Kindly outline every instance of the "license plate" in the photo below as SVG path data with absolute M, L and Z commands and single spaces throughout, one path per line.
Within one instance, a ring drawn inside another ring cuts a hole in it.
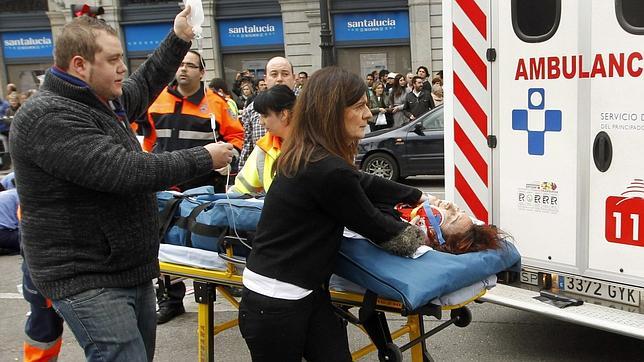
M 595 298 L 612 301 L 619 303 L 635 306 L 639 306 L 640 302 L 640 290 L 621 285 L 614 284 L 595 280 L 591 280 L 583 278 L 567 276 L 559 276 L 559 288 L 567 292 L 589 296 Z
M 520 279 L 522 283 L 530 284 L 531 285 L 538 286 L 539 279 L 538 274 L 539 273 L 529 272 L 531 271 L 522 270 L 520 275 Z

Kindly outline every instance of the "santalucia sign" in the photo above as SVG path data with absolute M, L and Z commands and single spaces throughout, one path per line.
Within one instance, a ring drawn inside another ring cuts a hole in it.
M 271 33 L 276 31 L 275 26 L 268 24 L 259 26 L 255 25 L 247 26 L 247 25 L 236 27 L 232 27 L 228 28 L 228 34 L 241 34 L 264 33 Z
M 52 46 L 52 39 L 45 37 L 38 38 L 34 38 L 28 37 L 30 38 L 10 39 L 4 40 L 4 47 L 16 47 L 37 46 Z
M 335 41 L 339 43 L 346 42 L 369 44 L 380 45 L 382 40 L 396 41 L 405 44 L 409 38 L 409 13 L 405 10 L 397 11 L 342 13 L 333 14 L 334 34 Z
M 259 18 L 229 19 L 220 19 L 217 24 L 219 30 L 220 46 L 223 50 L 238 47 L 242 47 L 246 51 L 251 47 L 257 46 L 263 47 L 265 51 L 267 46 L 277 49 L 283 49 L 284 40 L 283 39 L 283 27 L 281 17 L 263 17 Z
M 389 26 L 396 27 L 396 20 L 390 18 L 382 19 L 378 19 L 374 18 L 372 19 L 367 19 L 359 21 L 351 21 L 347 23 L 347 28 L 367 28 L 380 27 Z
M 53 39 L 51 31 L 27 31 L 25 32 L 8 32 L 0 33 L 3 54 L 5 59 L 52 58 L 53 46 Z

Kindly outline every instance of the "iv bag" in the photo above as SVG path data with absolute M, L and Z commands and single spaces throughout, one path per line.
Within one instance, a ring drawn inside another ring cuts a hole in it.
M 195 39 L 202 39 L 202 25 L 204 21 L 204 14 L 201 0 L 184 0 L 184 5 L 189 5 L 191 10 L 187 18 L 188 24 L 192 26 L 193 33 L 195 34 Z

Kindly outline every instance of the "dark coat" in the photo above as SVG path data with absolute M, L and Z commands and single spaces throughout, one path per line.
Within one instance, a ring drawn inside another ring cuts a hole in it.
M 434 108 L 435 104 L 432 97 L 430 92 L 423 90 L 421 90 L 418 97 L 412 92 L 408 93 L 406 97 L 403 109 L 407 117 L 411 118 L 410 115 L 412 115 L 416 118 Z
M 60 71 L 47 71 L 41 91 L 28 102 L 15 117 L 10 135 L 12 154 L 22 211 L 22 243 L 25 259 L 35 284 L 44 295 L 55 300 L 76 294 L 89 289 L 108 287 L 128 288 L 150 281 L 159 274 L 158 255 L 158 207 L 154 192 L 212 170 L 212 161 L 208 152 L 202 147 L 161 154 L 144 153 L 126 121 L 135 119 L 172 79 L 190 44 L 171 33 L 149 59 L 123 83 L 123 95 L 118 102 L 103 102 L 80 80 Z M 118 104 L 124 105 L 124 112 Z

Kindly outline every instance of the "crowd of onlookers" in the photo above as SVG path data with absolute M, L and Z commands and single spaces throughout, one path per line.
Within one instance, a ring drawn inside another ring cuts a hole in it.
M 373 117 L 370 122 L 370 130 L 373 131 L 387 128 L 396 128 L 416 118 L 443 103 L 443 82 L 442 71 L 438 71 L 432 76 L 427 67 L 421 65 L 415 73 L 397 73 L 384 69 L 366 74 L 365 81 L 369 89 L 367 96 L 369 104 Z M 209 83 L 209 87 L 227 100 L 234 115 L 241 118 L 246 107 L 251 104 L 258 93 L 267 90 L 267 85 L 264 78 L 257 79 L 250 69 L 237 73 L 231 89 L 223 78 L 214 78 Z M 295 78 L 296 85 L 293 92 L 298 95 L 308 78 L 308 72 L 301 71 Z
M 418 117 L 439 105 L 443 103 L 443 84 L 442 71 L 437 72 L 432 78 L 426 66 L 420 66 L 415 74 L 410 72 L 406 74 L 393 72 L 385 69 L 379 71 L 375 70 L 365 75 L 365 81 L 369 89 L 368 94 L 369 103 L 373 118 L 369 123 L 372 131 L 388 128 L 396 128 Z
M 8 137 L 11 121 L 21 106 L 26 100 L 37 92 L 34 88 L 23 92 L 19 92 L 15 84 L 9 83 L 6 88 L 6 99 L 0 99 L 0 141 L 3 147 L 2 151 L 8 151 Z
M 371 131 L 386 128 L 397 127 L 443 103 L 443 84 L 442 71 L 435 73 L 433 77 L 425 66 L 420 66 L 415 73 L 397 73 L 384 69 L 366 74 L 365 81 L 369 89 L 367 94 L 370 107 L 374 116 L 370 123 Z M 254 98 L 258 93 L 268 88 L 264 78 L 256 79 L 254 74 L 249 70 L 237 73 L 231 89 L 223 78 L 213 78 L 209 83 L 209 88 L 216 92 L 228 101 L 231 111 L 236 117 L 242 117 L 244 108 L 252 103 Z M 8 119 L 0 124 L 0 135 L 8 133 L 10 119 L 27 99 L 36 93 L 37 89 L 31 89 L 21 92 L 17 88 L 15 84 L 9 83 L 6 89 L 6 99 L 0 101 L 0 118 Z M 308 73 L 303 71 L 295 76 L 296 84 L 294 91 L 297 96 L 308 79 Z M 415 90 L 415 84 L 416 79 L 421 85 L 420 90 Z
M 256 79 L 254 74 L 249 70 L 245 70 L 237 73 L 231 89 L 223 78 L 212 78 L 207 86 L 213 91 L 217 93 L 225 99 L 228 103 L 230 110 L 235 117 L 241 119 L 245 109 L 248 105 L 252 104 L 255 97 L 260 92 L 264 91 L 268 88 L 265 78 Z M 300 72 L 296 78 L 296 85 L 294 89 L 295 94 L 297 95 L 308 78 L 307 72 Z
M 34 89 L 30 89 L 23 92 L 19 92 L 15 84 L 9 83 L 6 88 L 6 93 L 7 95 L 5 100 L 0 100 L 0 117 L 13 117 L 20 107 L 26 100 L 38 91 Z

